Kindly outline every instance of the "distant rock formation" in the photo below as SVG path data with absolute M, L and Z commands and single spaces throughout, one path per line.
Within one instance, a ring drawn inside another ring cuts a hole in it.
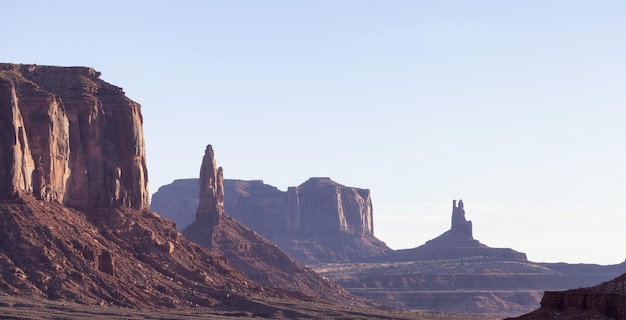
M 293 259 L 275 245 L 238 221 L 224 214 L 224 201 L 223 172 L 222 168 L 217 168 L 213 150 L 211 144 L 206 148 L 201 167 L 198 193 L 199 201 L 195 221 L 185 228 L 182 232 L 185 237 L 218 253 L 226 258 L 230 265 L 251 279 L 267 286 L 276 287 L 297 291 L 307 296 L 330 301 L 337 301 L 350 302 L 354 297 L 344 290 Z
M 526 260 L 526 254 L 507 248 L 491 248 L 481 243 L 473 238 L 472 223 L 466 220 L 464 205 L 462 200 L 457 201 L 453 200 L 451 225 L 450 229 L 439 236 L 428 241 L 422 246 L 410 249 L 397 250 L 392 253 L 389 258 L 396 261 L 426 260 L 484 256 L 493 259 L 505 261 L 508 260 Z
M 460 200 L 457 207 L 456 200 L 453 200 L 453 206 L 452 219 L 450 233 L 453 234 L 457 238 L 469 240 L 473 240 L 472 227 L 471 221 L 467 221 L 465 217 L 464 205 L 462 200 Z
M 39 200 L 52 201 L 78 208 L 121 206 L 143 209 L 149 207 L 148 180 L 140 105 L 126 97 L 122 89 L 102 81 L 98 72 L 91 68 L 24 65 L 1 63 L 0 68 L 0 122 L 4 135 L 0 137 L 0 197 L 15 197 L 19 192 L 31 193 Z
M 392 250 L 373 235 L 374 228 L 372 202 L 369 190 L 344 186 L 333 181 L 329 178 L 311 178 L 299 186 L 290 188 L 285 192 L 266 184 L 261 180 L 224 180 L 224 206 L 225 212 L 278 245 L 293 257 L 304 263 L 321 262 L 360 261 L 385 254 Z M 194 214 L 191 207 L 198 200 L 192 194 L 198 194 L 197 179 L 182 179 L 162 187 L 152 196 L 152 209 L 176 222 L 179 227 L 184 227 Z
M 175 223 L 177 229 L 182 230 L 191 224 L 196 218 L 196 214 L 199 204 L 199 178 L 190 178 L 188 179 L 180 179 L 174 180 L 171 184 L 165 185 L 160 187 L 157 192 L 152 195 L 150 205 L 151 209 L 158 213 L 162 216 L 171 220 Z M 228 206 L 228 189 L 229 179 L 224 179 L 225 191 L 225 205 L 226 211 Z
M 540 308 L 526 315 L 515 318 L 520 320 L 535 319 L 626 319 L 626 273 L 614 279 L 592 287 L 575 289 L 564 291 L 546 291 L 542 299 Z

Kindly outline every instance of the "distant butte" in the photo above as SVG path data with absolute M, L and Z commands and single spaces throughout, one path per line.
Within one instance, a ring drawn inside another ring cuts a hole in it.
M 383 256 L 392 250 L 374 236 L 373 210 L 370 190 L 341 185 L 327 177 L 313 177 L 298 186 L 288 188 L 286 192 L 266 184 L 261 180 L 224 180 L 224 209 L 226 213 L 257 232 L 276 244 L 297 260 L 304 263 L 361 261 Z M 194 206 L 198 206 L 198 179 L 182 179 L 162 187 L 152 197 L 152 208 L 160 214 L 175 221 L 180 229 L 194 220 Z
M 457 201 L 453 200 L 452 210 L 451 227 L 450 229 L 434 239 L 427 241 L 424 245 L 411 249 L 397 250 L 390 254 L 390 259 L 397 261 L 431 260 L 442 259 L 454 259 L 466 257 L 481 257 L 492 258 L 496 260 L 516 260 L 527 261 L 526 254 L 507 248 L 493 248 L 481 243 L 473 238 L 472 223 L 466 219 L 464 205 L 462 200 Z

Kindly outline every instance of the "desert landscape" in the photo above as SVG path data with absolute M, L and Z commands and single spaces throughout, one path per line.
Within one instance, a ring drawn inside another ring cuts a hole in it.
M 175 229 L 175 224 L 149 209 L 140 106 L 126 97 L 121 89 L 99 79 L 100 74 L 91 68 L 0 64 L 0 118 L 3 130 L 0 195 L 2 266 L 0 282 L 3 318 L 41 319 L 98 317 L 192 318 L 260 317 L 267 318 L 327 318 L 398 319 L 422 317 L 439 318 L 436 314 L 383 310 L 378 303 L 352 295 L 341 287 L 291 258 L 269 241 L 225 214 L 222 169 L 216 167 L 212 147 L 208 145 L 201 168 L 196 220 L 181 233 Z
M 626 319 L 626 235 L 623 231 L 626 117 L 625 4 L 619 1 L 356 1 L 126 1 L 88 2 L 64 1 L 9 1 L 2 4 L 3 47 L 0 51 L 0 319 L 398 319 L 469 320 Z

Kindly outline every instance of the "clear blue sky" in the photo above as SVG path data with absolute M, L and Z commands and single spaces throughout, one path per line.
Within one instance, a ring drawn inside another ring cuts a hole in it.
M 393 248 L 415 247 L 449 229 L 452 200 L 462 198 L 476 238 L 491 246 L 515 248 L 535 261 L 618 263 L 626 259 L 626 89 L 626 2 L 620 0 L 454 1 L 245 1 L 6 1 L 2 3 L 0 62 L 95 67 L 106 81 L 124 88 L 130 98 L 142 104 L 151 191 L 178 178 L 197 177 L 205 145 L 212 143 L 226 178 L 260 179 L 283 190 L 312 176 L 327 176 L 342 184 L 371 189 L 374 207 L 375 234 Z

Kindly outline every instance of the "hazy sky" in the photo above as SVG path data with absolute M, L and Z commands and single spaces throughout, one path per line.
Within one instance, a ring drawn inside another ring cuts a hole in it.
M 5 1 L 0 13 L 1 46 L 0 62 L 92 67 L 103 73 L 101 78 L 123 88 L 129 97 L 142 105 L 151 191 L 178 178 L 197 177 L 206 144 L 212 144 L 227 179 L 261 179 L 284 190 L 313 176 L 325 176 L 345 185 L 371 189 L 373 199 L 375 235 L 394 249 L 415 247 L 449 229 L 452 199 L 464 199 L 467 218 L 473 221 L 475 238 L 488 245 L 525 251 L 532 261 L 619 263 L 626 259 L 626 2 L 621 0 L 417 1 L 339 1 Z

